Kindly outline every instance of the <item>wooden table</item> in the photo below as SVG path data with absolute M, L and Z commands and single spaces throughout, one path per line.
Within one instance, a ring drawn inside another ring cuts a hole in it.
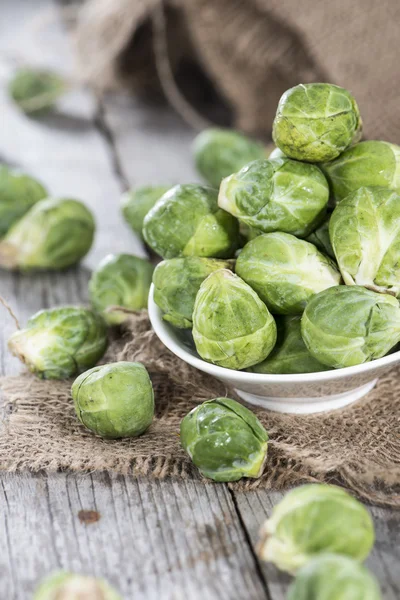
M 105 473 L 10 474 L 2 473 L 0 490 L 0 598 L 6 600 L 28 600 L 39 580 L 54 570 L 65 569 L 106 577 L 126 599 L 173 600 L 284 599 L 289 579 L 271 566 L 260 564 L 254 550 L 259 528 L 282 494 L 263 491 L 233 493 L 225 484 L 138 479 Z M 0 292 L 14 308 L 22 324 L 33 313 L 42 308 L 67 303 L 87 303 L 87 284 L 90 268 L 108 252 L 122 251 L 143 254 L 143 249 L 121 220 L 118 203 L 121 191 L 130 185 L 197 181 L 188 149 L 194 134 L 166 107 L 151 108 L 129 97 L 109 98 L 100 103 L 87 92 L 72 92 L 61 104 L 60 113 L 38 120 L 26 118 L 9 101 L 4 90 L 5 81 L 19 60 L 52 67 L 67 72 L 71 65 L 70 48 L 56 6 L 49 0 L 1 0 L 0 16 L 0 159 L 21 167 L 41 179 L 54 195 L 76 197 L 86 201 L 96 214 L 98 230 L 95 246 L 82 267 L 68 272 L 30 276 L 0 272 Z M 400 596 L 399 515 L 389 510 L 370 508 L 375 520 L 377 540 L 367 564 L 380 580 L 384 600 L 398 600 Z M 0 310 L 0 369 L 3 374 L 15 374 L 21 367 L 7 352 L 6 341 L 13 330 L 13 322 Z M 78 513 L 83 509 L 100 511 L 99 522 L 86 525 L 79 520 Z

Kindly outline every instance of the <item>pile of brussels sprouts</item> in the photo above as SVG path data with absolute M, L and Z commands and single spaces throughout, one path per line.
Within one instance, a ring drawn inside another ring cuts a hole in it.
M 194 150 L 197 168 L 212 187 L 194 184 L 173 186 L 157 200 L 145 193 L 147 215 L 142 217 L 143 191 L 125 201 L 125 216 L 134 228 L 141 225 L 144 240 L 163 260 L 153 272 L 154 298 L 164 316 L 175 328 L 191 328 L 197 353 L 206 361 L 230 369 L 279 374 L 308 373 L 357 365 L 387 355 L 400 341 L 400 213 L 400 147 L 381 141 L 360 142 L 361 120 L 357 104 L 349 92 L 332 84 L 309 84 L 293 87 L 281 97 L 273 127 L 273 138 L 277 147 L 268 159 L 263 146 L 235 132 L 215 129 L 204 131 L 195 141 Z

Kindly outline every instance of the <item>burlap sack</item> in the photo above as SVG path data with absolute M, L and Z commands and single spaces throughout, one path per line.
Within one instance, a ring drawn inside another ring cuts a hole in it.
M 155 89 L 161 84 L 168 98 L 189 122 L 200 128 L 206 123 L 197 117 L 180 96 L 175 84 L 198 111 L 203 111 L 208 88 L 198 76 L 199 67 L 232 114 L 234 125 L 256 135 L 270 134 L 272 121 L 279 98 L 286 89 L 301 82 L 328 81 L 349 88 L 358 100 L 365 125 L 365 136 L 400 142 L 400 84 L 398 60 L 398 40 L 400 16 L 400 2 L 396 0 L 334 0 L 304 0 L 300 2 L 283 0 L 89 0 L 80 16 L 77 32 L 77 39 L 83 73 L 95 86 L 106 87 L 119 81 L 132 86 L 136 93 Z
M 28 469 L 32 471 L 67 469 L 75 471 L 111 470 L 116 472 L 150 475 L 157 477 L 200 478 L 198 473 L 181 447 L 179 439 L 179 424 L 184 415 L 201 401 L 223 395 L 235 396 L 222 383 L 192 368 L 169 352 L 152 332 L 146 313 L 132 315 L 123 336 L 112 342 L 104 362 L 130 360 L 143 362 L 150 372 L 155 390 L 156 416 L 149 430 L 139 438 L 108 442 L 91 434 L 80 425 L 75 415 L 70 395 L 70 381 L 42 381 L 28 374 L 1 380 L 7 415 L 0 441 L 0 469 L 10 471 Z M 400 505 L 400 387 L 398 383 L 399 371 L 393 371 L 381 379 L 374 391 L 353 407 L 322 415 L 295 416 L 254 410 L 270 434 L 268 458 L 264 473 L 259 480 L 245 480 L 231 485 L 235 489 L 250 489 L 261 487 L 280 489 L 307 481 L 326 481 L 340 484 L 372 503 L 395 507 Z

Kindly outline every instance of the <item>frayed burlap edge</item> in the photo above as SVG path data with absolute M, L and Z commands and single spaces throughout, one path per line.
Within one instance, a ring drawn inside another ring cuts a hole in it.
M 179 440 L 179 427 L 182 417 L 201 401 L 215 396 L 235 395 L 221 383 L 192 368 L 169 352 L 151 330 L 146 312 L 131 316 L 122 336 L 113 340 L 104 361 L 132 360 L 144 363 L 151 374 L 156 396 L 156 414 L 152 425 L 145 434 L 135 439 L 109 441 L 92 435 L 79 424 L 74 413 L 70 395 L 70 381 L 42 381 L 28 374 L 1 379 L 5 416 L 0 443 L 0 469 L 7 471 L 108 471 L 161 478 L 169 477 L 201 480 L 200 476 L 181 447 Z M 398 383 L 398 372 L 392 371 L 383 377 L 374 391 L 357 404 L 342 410 L 320 415 L 288 415 L 258 410 L 254 411 L 270 433 L 268 457 L 264 473 L 258 480 L 244 480 L 229 485 L 234 490 L 249 490 L 259 488 L 280 489 L 306 482 L 328 482 L 340 484 L 371 503 L 395 507 L 400 506 L 400 387 Z

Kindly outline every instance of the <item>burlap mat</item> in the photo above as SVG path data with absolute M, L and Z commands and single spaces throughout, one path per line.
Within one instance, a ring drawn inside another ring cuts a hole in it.
M 86 431 L 76 419 L 70 395 L 70 381 L 42 381 L 28 374 L 3 379 L 1 383 L 7 414 L 0 442 L 0 470 L 15 471 L 27 469 L 31 471 L 68 469 L 74 471 L 110 470 L 115 472 L 158 477 L 201 478 L 180 446 L 179 425 L 184 415 L 201 401 L 222 395 L 234 395 L 222 383 L 190 367 L 167 350 L 152 331 L 146 313 L 132 315 L 123 336 L 112 342 L 104 362 L 126 360 L 143 362 L 150 372 L 155 390 L 156 416 L 148 432 L 136 439 L 117 441 L 102 440 Z M 381 379 L 374 391 L 356 405 L 343 410 L 321 415 L 295 416 L 254 410 L 270 434 L 269 454 L 264 474 L 259 480 L 244 480 L 230 485 L 235 489 L 253 489 L 258 487 L 280 489 L 307 481 L 328 481 L 341 484 L 370 502 L 393 507 L 400 505 L 400 387 L 398 383 L 398 371 L 393 371 Z
M 168 98 L 185 118 L 197 127 L 205 124 L 195 117 L 179 96 L 179 90 L 199 112 L 203 111 L 208 89 L 198 74 L 199 68 L 233 114 L 233 124 L 257 135 L 269 135 L 278 100 L 286 89 L 301 82 L 328 81 L 350 89 L 358 100 L 363 118 L 365 135 L 370 138 L 381 138 L 398 143 L 400 139 L 400 79 L 398 75 L 398 40 L 400 16 L 400 2 L 396 0 L 317 0 L 304 0 L 300 3 L 287 0 L 89 0 L 81 13 L 77 33 L 78 50 L 82 58 L 81 67 L 84 76 L 96 86 L 105 88 L 118 82 L 131 86 L 137 94 L 162 86 Z

